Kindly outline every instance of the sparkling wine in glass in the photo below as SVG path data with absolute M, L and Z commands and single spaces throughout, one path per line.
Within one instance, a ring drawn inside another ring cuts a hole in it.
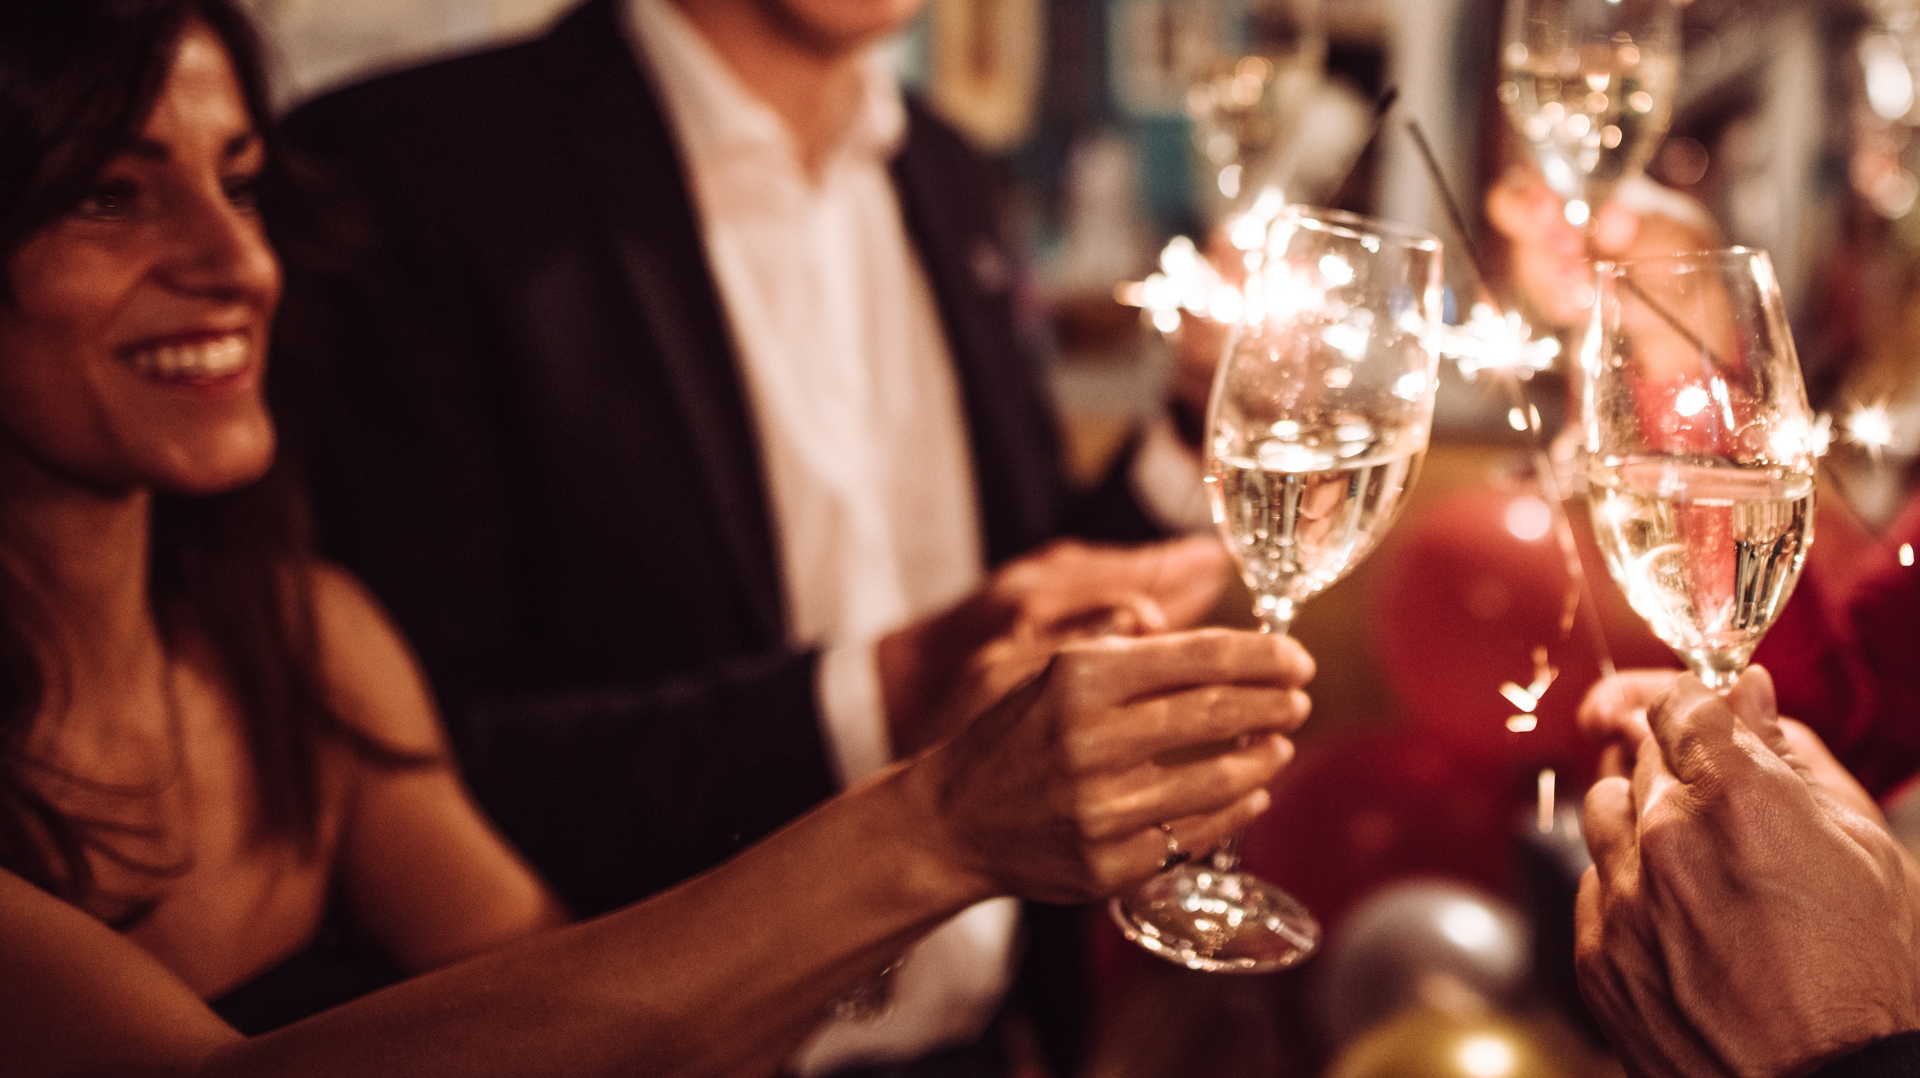
M 1513 122 L 1526 141 L 1549 187 L 1566 200 L 1568 221 L 1584 227 L 1618 184 L 1640 172 L 1660 144 L 1670 120 L 1678 67 L 1678 11 L 1674 0 L 1509 0 L 1502 50 L 1503 77 L 1497 91 Z
M 1436 332 L 1441 320 L 1441 245 L 1435 238 L 1341 211 L 1288 207 L 1270 225 L 1260 268 L 1247 281 L 1244 317 L 1231 338 L 1214 383 L 1207 424 L 1207 482 L 1217 527 L 1252 594 L 1263 632 L 1285 634 L 1300 604 L 1343 577 L 1374 548 L 1399 509 L 1428 445 L 1436 383 Z M 1179 964 L 1208 971 L 1259 972 L 1290 966 L 1313 951 L 1320 931 L 1310 912 L 1278 888 L 1238 869 L 1235 845 L 1231 839 L 1205 860 L 1164 872 L 1111 905 L 1129 939 Z
M 1738 248 L 1599 265 L 1599 300 L 1585 351 L 1582 412 L 1595 531 L 1610 572 L 1633 607 L 1706 685 L 1723 692 L 1732 686 L 1791 594 L 1813 537 L 1815 430 L 1774 272 L 1765 252 Z

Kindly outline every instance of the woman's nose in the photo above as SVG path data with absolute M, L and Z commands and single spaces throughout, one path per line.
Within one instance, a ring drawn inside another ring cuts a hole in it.
M 169 283 L 181 290 L 236 300 L 260 300 L 270 303 L 277 299 L 281 277 L 279 262 L 268 241 L 257 212 L 232 200 L 226 191 L 217 187 L 211 192 L 199 193 L 177 205 L 169 223 L 170 250 L 165 269 Z

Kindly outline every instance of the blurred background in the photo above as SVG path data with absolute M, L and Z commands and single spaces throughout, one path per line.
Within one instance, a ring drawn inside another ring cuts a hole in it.
M 1574 707 L 1604 665 L 1674 665 L 1619 599 L 1574 512 L 1570 535 L 1559 525 L 1535 467 L 1564 410 L 1565 378 L 1547 370 L 1520 387 L 1541 429 L 1490 379 L 1444 378 L 1433 446 L 1405 514 L 1378 553 L 1304 610 L 1295 633 L 1319 659 L 1314 719 L 1248 854 L 1256 869 L 1306 902 L 1330 932 L 1326 952 L 1301 969 L 1263 978 L 1209 977 L 1158 964 L 1096 924 L 1104 1031 L 1095 1074 L 1581 1075 L 1611 1072 L 1570 982 L 1571 899 L 1584 860 L 1576 809 L 1596 761 L 1571 726 Z M 1001 163 L 1006 227 L 1028 254 L 1022 293 L 1031 331 L 1053 359 L 1072 470 L 1095 477 L 1141 423 L 1159 414 L 1168 380 L 1218 354 L 1224 332 L 1200 303 L 1152 302 L 1150 291 L 1188 288 L 1224 222 L 1270 184 L 1294 201 L 1336 205 L 1433 231 L 1449 246 L 1448 282 L 1461 320 L 1476 289 L 1461 240 L 1403 124 L 1418 119 L 1499 291 L 1505 245 L 1488 227 L 1484 205 L 1516 154 L 1501 94 L 1499 0 L 934 0 L 893 48 L 903 77 Z M 1911 360 L 1920 338 L 1919 260 L 1920 0 L 1693 0 L 1681 9 L 1680 74 L 1669 134 L 1652 154 L 1646 174 L 1730 242 L 1768 249 L 1777 267 L 1814 405 L 1845 421 L 1869 412 L 1885 428 L 1828 458 L 1829 512 L 1869 539 L 1903 501 L 1920 435 L 1920 400 Z M 539 31 L 569 0 L 250 0 L 271 40 L 283 106 L 373 73 Z M 1243 593 L 1222 602 L 1221 620 L 1248 624 Z M 1392 87 L 1398 103 L 1376 132 L 1375 103 Z

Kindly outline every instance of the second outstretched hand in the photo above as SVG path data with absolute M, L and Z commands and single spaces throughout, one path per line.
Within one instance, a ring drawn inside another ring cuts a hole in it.
M 956 691 L 966 690 L 973 655 L 994 642 L 1007 641 L 1039 656 L 1070 639 L 1104 631 L 1149 632 L 1191 627 L 1212 608 L 1227 584 L 1227 554 L 1212 538 L 1191 538 L 1131 547 L 1100 545 L 1061 540 L 999 567 L 982 587 L 953 606 L 897 630 L 877 642 L 875 656 L 892 744 L 898 757 L 905 758 L 955 733 L 957 716 L 949 704 Z
M 1800 1073 L 1877 1037 L 1920 1027 L 1920 918 L 1914 910 L 1914 867 L 1879 821 L 1832 794 L 1807 757 L 1819 742 L 1799 748 L 1772 712 L 1772 686 L 1763 671 L 1754 670 L 1723 700 L 1684 675 L 1652 701 L 1631 777 L 1605 777 L 1588 794 L 1585 825 L 1596 864 L 1582 881 L 1577 912 L 1577 956 L 1583 993 L 1633 1074 L 1777 1076 Z

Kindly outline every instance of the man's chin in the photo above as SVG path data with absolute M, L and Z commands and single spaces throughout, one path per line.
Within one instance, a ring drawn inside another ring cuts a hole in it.
M 759 7 L 791 42 L 825 59 L 840 59 L 859 53 L 901 31 L 920 10 L 920 0 L 754 0 Z

